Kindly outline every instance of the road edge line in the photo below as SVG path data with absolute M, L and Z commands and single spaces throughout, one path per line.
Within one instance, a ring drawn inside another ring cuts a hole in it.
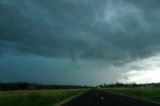
M 88 90 L 86 91 L 81 93 L 71 97 L 66 99 L 55 105 L 56 106 L 60 106 L 76 98 L 84 94 L 90 90 Z

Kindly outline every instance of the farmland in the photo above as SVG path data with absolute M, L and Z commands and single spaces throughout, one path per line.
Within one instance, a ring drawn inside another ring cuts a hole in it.
M 118 88 L 114 87 L 116 88 L 104 88 L 103 91 L 108 92 L 119 94 L 129 96 L 131 97 L 140 99 L 150 101 L 156 102 L 160 103 L 160 88 L 158 87 L 124 87 Z
M 0 106 L 53 106 L 62 101 L 66 99 L 81 93 L 87 90 L 85 89 L 61 89 L 57 90 L 24 90 L 8 91 L 0 91 Z

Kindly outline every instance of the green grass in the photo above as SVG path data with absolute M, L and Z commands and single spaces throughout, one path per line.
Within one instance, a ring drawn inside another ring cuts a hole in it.
M 0 91 L 0 106 L 53 106 L 58 103 L 68 98 L 78 94 L 87 90 L 83 89 L 70 89 L 66 90 L 62 89 L 60 90 L 34 90 L 28 91 L 30 90 L 18 91 Z
M 148 87 L 138 88 L 134 87 L 136 88 L 109 88 L 103 89 L 103 91 L 115 93 L 118 93 L 119 94 L 128 96 L 141 99 L 149 101 L 152 101 L 160 103 L 160 88 L 158 87 Z

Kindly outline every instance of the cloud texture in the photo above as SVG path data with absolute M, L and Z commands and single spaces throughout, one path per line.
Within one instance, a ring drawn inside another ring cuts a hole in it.
M 159 22 L 160 16 L 159 14 L 160 10 L 160 0 L 152 0 L 148 1 L 142 0 L 76 0 L 55 0 L 57 1 L 49 0 L 44 1 L 42 0 L 29 0 L 25 1 L 13 0 L 1 0 L 0 3 L 0 54 L 2 59 L 7 55 L 19 56 L 19 55 L 24 57 L 29 56 L 36 56 L 29 61 L 34 61 L 33 59 L 38 57 L 65 60 L 70 59 L 77 69 L 81 68 L 77 65 L 79 61 L 91 61 L 97 63 L 99 66 L 99 61 L 104 64 L 108 66 L 122 66 L 132 61 L 139 59 L 143 59 L 151 57 L 160 53 L 160 38 L 159 34 L 160 20 Z M 88 67 L 92 67 L 92 65 L 88 64 Z M 33 65 L 30 70 L 34 70 Z M 72 70 L 69 66 L 67 70 Z M 97 68 L 96 73 L 100 72 Z M 6 70 L 5 68 L 1 68 L 2 70 Z M 45 62 L 49 64 L 49 61 Z M 58 63 L 54 62 L 56 64 L 62 64 Z M 58 70 L 55 67 L 54 70 Z M 20 60 L 14 59 L 18 61 Z

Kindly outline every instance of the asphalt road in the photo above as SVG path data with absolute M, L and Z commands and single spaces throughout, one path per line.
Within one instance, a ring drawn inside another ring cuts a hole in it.
M 82 95 L 78 96 L 78 97 L 73 99 L 68 102 L 63 104 L 62 106 L 160 106 L 160 104 L 153 103 L 135 99 L 124 96 L 123 96 L 116 94 L 109 93 L 103 92 L 99 90 L 91 90 L 87 92 Z

